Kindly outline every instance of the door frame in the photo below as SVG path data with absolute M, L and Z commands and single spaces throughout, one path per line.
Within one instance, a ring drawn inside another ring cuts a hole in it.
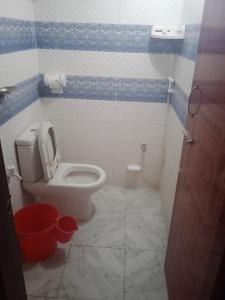
M 9 300 L 27 300 L 27 296 L 25 286 L 21 262 L 21 258 L 18 241 L 17 242 L 16 232 L 13 219 L 13 215 L 11 202 L 6 173 L 5 168 L 2 149 L 0 140 L 0 189 L 1 193 L 0 204 L 0 299 Z

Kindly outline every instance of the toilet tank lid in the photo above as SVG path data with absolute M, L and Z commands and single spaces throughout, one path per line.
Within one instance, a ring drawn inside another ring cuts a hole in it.
M 38 130 L 40 126 L 40 123 L 33 123 L 27 128 L 25 130 L 16 140 L 16 145 L 19 146 L 31 146 L 38 142 L 37 141 Z

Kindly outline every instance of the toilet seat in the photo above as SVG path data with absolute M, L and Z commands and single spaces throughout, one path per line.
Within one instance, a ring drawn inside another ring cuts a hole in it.
M 60 163 L 55 173 L 54 178 L 51 179 L 48 183 L 48 185 L 59 185 L 63 187 L 82 189 L 90 189 L 95 188 L 101 185 L 105 180 L 105 176 L 106 178 L 105 172 L 100 168 L 94 165 L 82 164 L 64 163 Z M 82 174 L 82 178 L 80 181 L 80 174 Z
M 39 128 L 38 133 L 38 145 L 44 176 L 45 181 L 47 182 L 54 177 L 55 172 L 60 162 L 60 156 L 57 139 L 53 124 L 51 122 L 46 120 L 42 122 Z

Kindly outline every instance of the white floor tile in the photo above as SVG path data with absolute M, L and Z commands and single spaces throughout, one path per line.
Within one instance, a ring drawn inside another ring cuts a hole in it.
M 24 271 L 24 275 L 26 286 L 27 294 L 31 296 L 40 296 L 55 297 L 58 295 L 58 291 L 63 270 L 66 263 L 68 253 L 69 245 L 65 246 L 59 246 L 57 252 L 53 256 L 46 260 L 39 263 L 27 263 L 23 265 Z
M 131 292 L 127 292 L 125 295 L 125 300 L 160 300 L 168 300 L 167 290 L 164 288 L 165 289 L 154 290 L 156 291 L 151 291 Z
M 145 250 L 164 250 L 166 241 L 166 234 L 164 220 L 162 217 L 154 217 L 150 215 L 146 214 L 127 214 L 126 219 L 126 238 L 125 243 L 127 248 L 133 248 Z
M 141 188 L 137 188 L 139 189 L 128 189 L 126 196 L 126 204 L 127 210 L 128 212 L 137 213 L 144 214 L 142 213 L 150 214 L 154 216 L 162 216 L 162 211 L 159 191 L 155 189 Z
M 125 202 L 126 190 L 120 187 L 108 186 L 107 185 L 102 187 L 98 192 L 94 194 L 93 199 L 94 202 L 96 206 L 96 210 L 102 211 L 113 212 L 118 212 L 120 213 L 125 211 Z
M 88 221 L 79 225 L 79 230 L 74 236 L 72 243 L 73 245 L 90 246 L 94 246 L 116 248 L 124 248 L 125 244 L 125 214 L 117 213 L 102 212 L 97 210 L 91 219 Z
M 166 286 L 164 272 L 164 253 L 159 251 L 144 251 L 140 250 L 128 249 L 125 255 L 125 288 L 126 292 L 139 293 L 143 293 L 150 292 L 152 293 L 159 290 L 165 289 Z M 131 295 L 127 298 L 132 299 Z
M 124 250 L 120 249 L 115 249 L 88 247 L 78 247 L 72 246 L 67 264 L 65 270 L 60 291 L 60 297 L 74 298 L 92 300 L 122 300 L 123 298 L 124 265 Z

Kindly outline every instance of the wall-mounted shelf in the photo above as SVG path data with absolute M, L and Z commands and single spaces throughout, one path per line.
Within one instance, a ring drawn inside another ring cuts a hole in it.
M 166 39 L 181 40 L 185 38 L 185 26 L 152 26 L 151 32 L 151 36 L 152 38 L 161 39 Z

